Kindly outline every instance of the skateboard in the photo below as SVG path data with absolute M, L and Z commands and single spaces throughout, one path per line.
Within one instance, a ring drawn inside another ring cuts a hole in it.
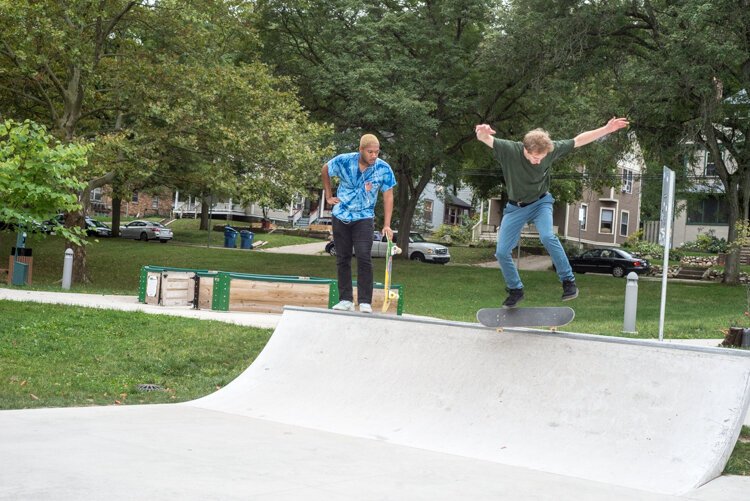
M 384 296 L 382 308 L 381 312 L 386 313 L 390 305 L 392 300 L 398 300 L 398 290 L 391 290 L 392 276 L 392 266 L 393 256 L 401 253 L 401 249 L 389 238 L 387 238 L 386 260 L 386 264 L 384 286 Z
M 486 327 L 496 328 L 501 329 L 507 327 L 543 327 L 556 328 L 570 323 L 574 319 L 575 315 L 574 310 L 568 307 L 528 307 L 524 308 L 488 308 L 480 309 L 477 313 L 477 320 Z

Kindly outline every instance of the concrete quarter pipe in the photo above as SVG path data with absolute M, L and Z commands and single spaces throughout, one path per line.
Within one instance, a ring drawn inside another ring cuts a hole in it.
M 475 324 L 416 320 L 287 307 L 266 349 L 244 373 L 222 390 L 192 402 L 170 405 L 0 411 L 0 497 L 26 499 L 135 498 L 230 499 L 605 499 L 710 499 L 691 496 L 692 491 L 720 474 L 737 439 L 750 398 L 750 352 L 686 347 L 587 335 L 514 330 L 498 333 Z

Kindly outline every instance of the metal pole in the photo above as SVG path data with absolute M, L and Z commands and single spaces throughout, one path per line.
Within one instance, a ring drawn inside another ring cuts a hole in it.
M 637 310 L 638 288 L 638 275 L 634 272 L 630 272 L 627 277 L 625 297 L 624 318 L 623 333 L 636 333 L 636 318 Z
M 674 172 L 665 166 L 663 172 L 662 202 L 661 207 L 660 236 L 660 242 L 664 247 L 661 299 L 660 308 L 659 333 L 659 341 L 663 341 L 666 299 L 669 256 L 669 251 L 671 244 L 671 237 L 674 197 L 675 179 Z
M 71 248 L 67 248 L 65 252 L 63 272 L 62 283 L 62 289 L 67 290 L 71 288 L 74 252 Z
M 208 221 L 208 226 L 207 247 L 210 248 L 211 235 L 212 227 L 211 229 L 212 221 L 212 197 L 209 193 L 208 199 L 209 198 L 210 202 L 209 200 Z

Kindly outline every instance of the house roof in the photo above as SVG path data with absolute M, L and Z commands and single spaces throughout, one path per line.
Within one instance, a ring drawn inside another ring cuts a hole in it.
M 472 207 L 470 204 L 455 196 L 449 193 L 445 194 L 445 204 L 447 205 L 456 206 L 462 208 L 471 209 Z

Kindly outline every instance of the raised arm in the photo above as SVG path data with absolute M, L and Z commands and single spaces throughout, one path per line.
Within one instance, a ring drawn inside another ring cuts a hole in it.
M 475 130 L 476 136 L 478 140 L 484 143 L 491 148 L 494 146 L 494 139 L 493 135 L 497 132 L 487 124 L 480 124 L 475 126 Z
M 584 132 L 574 138 L 574 147 L 580 147 L 590 143 L 604 136 L 617 131 L 628 126 L 630 122 L 625 118 L 614 118 L 609 120 L 605 126 L 592 130 Z

